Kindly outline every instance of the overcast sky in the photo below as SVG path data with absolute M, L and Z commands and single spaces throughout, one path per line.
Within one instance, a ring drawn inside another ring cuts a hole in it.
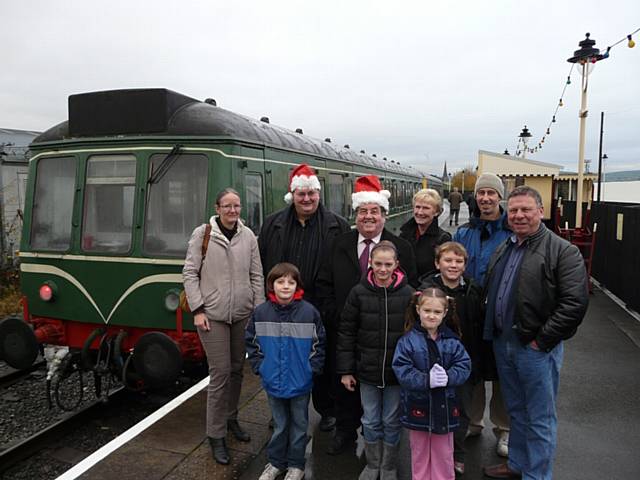
M 219 106 L 253 117 L 270 116 L 271 123 L 292 129 L 302 127 L 306 134 L 382 155 L 441 174 L 445 160 L 450 170 L 477 163 L 477 150 L 514 153 L 518 134 L 526 123 L 537 143 L 551 119 L 571 66 L 568 61 L 587 31 L 603 50 L 640 27 L 640 4 L 639 0 L 579 1 L 375 1 L 179 1 L 89 0 L 58 1 L 2 0 L 0 38 L 3 56 L 0 78 L 0 127 L 42 131 L 67 118 L 67 96 L 74 93 L 124 88 L 165 87 L 198 99 L 215 98 Z M 604 151 L 609 157 L 606 171 L 640 169 L 640 32 L 633 37 L 639 46 L 629 49 L 626 40 L 611 50 L 610 58 L 598 63 L 589 78 L 586 157 L 593 159 L 592 171 L 597 169 L 600 112 L 605 111 Z M 555 122 L 541 152 L 527 158 L 564 165 L 567 170 L 577 171 L 580 88 L 580 75 L 575 70 Z

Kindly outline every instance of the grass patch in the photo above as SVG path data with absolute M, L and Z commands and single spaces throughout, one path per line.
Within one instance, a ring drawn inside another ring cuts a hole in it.
M 22 295 L 19 286 L 19 276 L 17 270 L 10 269 L 12 270 L 4 270 L 0 271 L 0 319 L 1 319 L 7 316 L 19 313 L 22 309 L 20 301 Z

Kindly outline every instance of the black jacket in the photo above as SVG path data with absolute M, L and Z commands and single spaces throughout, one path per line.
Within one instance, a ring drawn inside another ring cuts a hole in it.
M 258 239 L 259 248 L 265 279 L 269 271 L 277 264 L 284 261 L 285 255 L 284 250 L 288 216 L 295 207 L 291 205 L 268 216 L 263 223 Z M 321 249 L 317 253 L 319 260 L 312 278 L 316 279 L 322 263 L 322 259 L 326 257 L 331 248 L 331 244 L 337 236 L 350 230 L 348 222 L 343 218 L 327 209 L 320 203 L 317 211 L 321 227 Z M 304 299 L 317 306 L 316 291 L 316 284 L 304 285 Z
M 319 272 L 316 284 L 316 292 L 319 302 L 319 307 L 323 320 L 326 329 L 335 329 L 347 297 L 352 288 L 361 281 L 361 274 L 357 252 L 358 230 L 352 230 L 337 237 L 333 243 L 330 254 L 326 257 Z M 415 258 L 410 244 L 384 229 L 381 236 L 381 240 L 389 240 L 397 247 L 401 269 L 406 273 L 409 285 L 417 285 Z
M 460 326 L 462 343 L 471 359 L 472 365 L 470 380 L 475 383 L 481 379 L 496 379 L 494 355 L 488 355 L 492 345 L 482 339 L 484 320 L 482 301 L 482 290 L 470 277 L 463 277 L 464 284 L 452 289 L 444 285 L 440 273 L 435 273 L 423 279 L 419 291 L 431 287 L 436 287 L 442 290 L 449 296 L 454 298 L 455 304 L 455 310 Z M 451 307 L 445 318 L 445 324 L 455 331 L 452 320 L 454 313 Z
M 404 333 L 404 322 L 406 310 L 411 301 L 414 291 L 407 283 L 405 276 L 400 271 L 394 284 L 386 288 L 374 285 L 372 279 L 372 271 L 370 268 L 368 278 L 362 279 L 360 283 L 353 287 L 347 299 L 339 322 L 336 361 L 338 375 L 352 374 L 362 383 L 383 387 L 387 385 L 397 385 L 398 382 L 392 369 L 392 360 L 397 342 Z
M 435 248 L 443 243 L 451 240 L 451 235 L 438 226 L 438 217 L 434 218 L 424 234 L 416 239 L 417 223 L 413 217 L 400 228 L 401 232 L 399 236 L 410 243 L 413 249 L 417 262 L 417 271 L 419 277 L 435 270 Z
M 568 339 L 574 335 L 586 312 L 588 304 L 588 282 L 584 260 L 578 248 L 549 230 L 542 223 L 540 229 L 525 241 L 526 248 L 514 289 L 516 289 L 515 302 L 514 327 L 522 343 L 526 345 L 535 339 L 540 349 L 546 351 L 553 349 L 560 341 Z M 487 293 L 496 290 L 490 287 L 501 280 L 494 277 L 496 264 L 508 250 L 510 238 L 496 249 L 488 267 L 485 291 L 487 312 L 492 311 L 496 300 Z M 484 329 L 484 339 L 492 339 L 495 333 L 493 319 L 486 315 Z

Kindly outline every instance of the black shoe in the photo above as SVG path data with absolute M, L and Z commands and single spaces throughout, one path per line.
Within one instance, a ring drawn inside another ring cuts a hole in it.
M 327 415 L 326 416 L 322 416 L 322 417 L 319 423 L 319 429 L 324 432 L 327 432 L 332 431 L 335 426 L 336 421 L 335 417 L 334 417 Z
M 326 453 L 330 455 L 338 455 L 343 453 L 354 446 L 357 437 L 354 433 L 340 432 L 338 431 L 334 436 L 328 448 Z
M 232 419 L 227 422 L 228 429 L 238 441 L 245 442 L 250 442 L 251 438 L 249 434 L 241 428 L 237 420 Z
M 220 464 L 226 465 L 230 463 L 230 457 L 226 445 L 225 438 L 216 438 L 208 437 L 215 461 Z

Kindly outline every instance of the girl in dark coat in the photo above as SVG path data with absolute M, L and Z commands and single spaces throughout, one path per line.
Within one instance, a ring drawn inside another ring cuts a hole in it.
M 363 412 L 362 421 L 367 465 L 360 475 L 359 480 L 375 480 L 379 478 L 393 480 L 397 478 L 398 449 L 401 430 L 399 418 L 400 408 L 400 388 L 391 366 L 394 350 L 397 342 L 403 333 L 404 315 L 413 295 L 413 290 L 407 283 L 406 277 L 400 268 L 395 244 L 388 241 L 381 241 L 371 250 L 371 266 L 366 277 L 351 290 L 342 313 L 338 333 L 337 358 L 337 371 L 345 388 L 351 391 L 355 390 L 356 383 L 360 381 L 360 393 Z
M 466 381 L 471 371 L 471 363 L 468 355 L 458 337 L 443 321 L 447 313 L 449 301 L 445 293 L 438 288 L 427 288 L 419 295 L 408 311 L 407 334 L 401 338 L 397 345 L 393 361 L 393 368 L 402 388 L 402 411 L 400 420 L 410 431 L 410 441 L 412 460 L 412 474 L 414 480 L 451 480 L 455 479 L 453 456 L 453 433 L 458 425 L 459 411 L 456 404 L 455 389 Z

